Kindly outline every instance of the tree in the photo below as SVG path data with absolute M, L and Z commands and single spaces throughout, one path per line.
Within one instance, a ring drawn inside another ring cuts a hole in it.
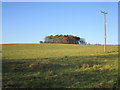
M 45 39 L 44 43 L 58 43 L 71 44 L 79 44 L 81 41 L 81 43 L 85 43 L 86 42 L 79 37 L 71 35 L 54 35 L 56 36 L 50 35 L 52 36 L 46 36 Z
M 43 43 L 43 41 L 40 41 L 40 43 Z

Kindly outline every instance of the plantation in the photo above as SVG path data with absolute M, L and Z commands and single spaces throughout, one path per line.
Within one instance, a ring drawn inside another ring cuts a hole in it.
M 2 61 L 3 65 L 3 77 L 2 75 L 3 82 L 3 88 L 112 88 L 117 87 L 118 71 L 118 46 L 112 45 L 114 46 L 107 46 L 106 53 L 103 52 L 103 46 L 101 45 L 90 45 L 60 44 L 31 44 L 33 45 L 26 44 L 20 45 L 3 45 L 3 52 L 2 57 L 3 57 Z

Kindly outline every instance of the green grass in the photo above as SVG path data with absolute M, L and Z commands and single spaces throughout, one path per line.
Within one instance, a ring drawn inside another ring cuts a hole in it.
M 84 45 L 64 44 L 38 44 L 34 45 L 5 45 L 1 48 L 3 48 L 3 55 L 2 53 L 3 61 L 3 88 L 112 88 L 116 86 L 118 75 L 118 46 L 107 46 L 107 51 L 105 54 L 103 51 L 103 46 L 101 45 Z

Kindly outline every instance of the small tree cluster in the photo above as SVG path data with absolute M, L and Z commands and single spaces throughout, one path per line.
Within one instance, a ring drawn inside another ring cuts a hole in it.
M 46 36 L 45 39 L 44 43 L 58 43 L 71 44 L 79 44 L 80 40 L 80 37 L 75 36 L 71 35 L 54 35 L 56 36 L 50 35 L 52 36 Z M 83 42 L 84 42 L 84 41 L 83 40 Z

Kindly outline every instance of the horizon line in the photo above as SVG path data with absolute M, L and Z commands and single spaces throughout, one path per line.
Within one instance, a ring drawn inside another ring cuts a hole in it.
M 37 42 L 39 43 L 35 42 L 37 43 L 31 42 L 26 42 L 28 43 L 21 42 L 23 43 L 19 42 L 21 43 L 16 43 L 12 42 L 14 43 L 0 43 L 0 45 L 5 44 L 41 44 L 41 43 Z M 90 46 L 91 45 L 95 45 L 96 44 L 100 45 L 104 45 L 104 44 L 98 43 L 90 43 Z M 120 45 L 120 44 L 106 44 L 107 45 Z M 51 43 L 54 44 L 63 44 L 61 43 Z M 85 44 L 88 45 L 89 43 Z M 43 44 L 45 43 L 42 43 L 42 45 Z M 47 42 L 46 44 L 48 44 Z M 50 42 L 49 44 L 51 44 Z

